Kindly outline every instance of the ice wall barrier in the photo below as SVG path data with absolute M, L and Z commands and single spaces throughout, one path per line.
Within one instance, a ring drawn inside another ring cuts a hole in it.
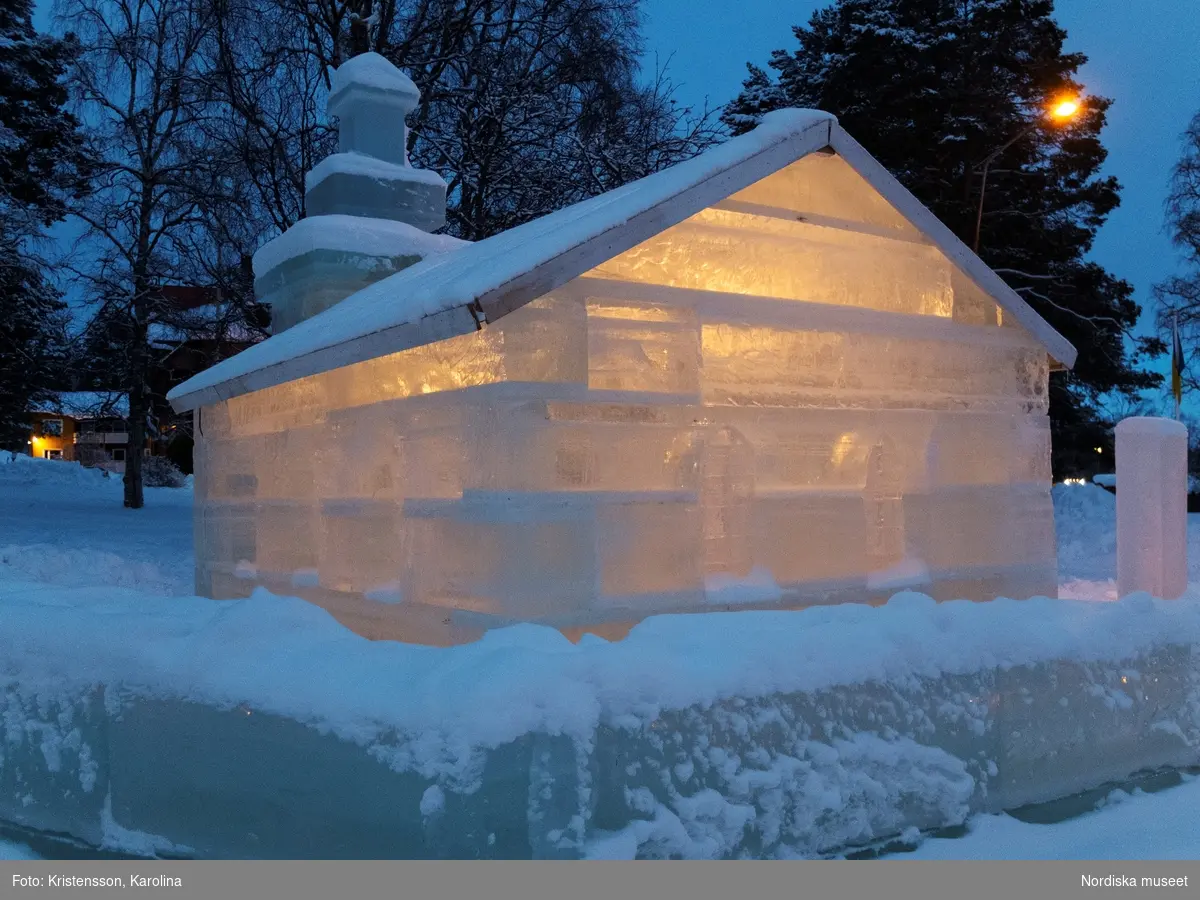
M 649 618 L 618 644 L 587 637 L 576 646 L 551 629 L 526 625 L 495 631 L 473 644 L 444 649 L 365 641 L 306 603 L 264 594 L 223 605 L 191 597 L 167 604 L 128 593 L 41 595 L 36 585 L 7 587 L 1 605 L 0 820 L 134 853 L 207 857 L 763 857 L 832 854 L 904 833 L 960 823 L 972 812 L 1047 801 L 1155 767 L 1200 764 L 1200 602 L 1190 596 L 1170 604 L 1141 594 L 1110 605 L 1046 600 L 942 603 L 909 592 L 878 609 L 854 604 L 795 612 L 756 612 Z

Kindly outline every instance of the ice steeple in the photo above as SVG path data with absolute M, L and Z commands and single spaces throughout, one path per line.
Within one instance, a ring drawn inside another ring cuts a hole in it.
M 336 304 L 353 293 L 428 256 L 457 248 L 464 242 L 431 233 L 445 224 L 446 184 L 437 173 L 412 167 L 407 157 L 407 115 L 417 108 L 421 93 L 405 74 L 378 53 L 366 53 L 353 58 L 334 71 L 326 110 L 339 121 L 339 150 L 318 164 L 306 177 L 306 217 L 260 249 L 254 256 L 255 294 L 272 308 L 272 331 L 278 333 Z

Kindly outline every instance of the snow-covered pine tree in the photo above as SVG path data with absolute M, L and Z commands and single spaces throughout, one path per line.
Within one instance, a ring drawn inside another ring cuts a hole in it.
M 33 406 L 51 398 L 52 388 L 63 386 L 58 380 L 64 369 L 65 343 L 65 306 L 57 290 L 43 278 L 40 264 L 22 249 L 21 243 L 6 231 L 7 221 L 0 221 L 0 370 L 0 450 L 26 451 L 30 424 L 28 413 Z
M 837 115 L 842 125 L 969 245 L 973 241 L 982 160 L 1044 114 L 1048 101 L 1084 91 L 1075 76 L 1086 57 L 1064 51 L 1065 31 L 1054 21 L 1052 0 L 837 0 L 795 30 L 796 50 L 775 50 L 768 64 L 776 79 L 753 65 L 741 95 L 727 106 L 721 118 L 735 134 L 748 130 L 765 110 L 788 106 L 819 108 Z M 1119 183 L 1098 174 L 1107 152 L 1099 139 L 1111 101 L 1088 95 L 1083 111 L 1066 127 L 1046 123 L 1012 145 L 990 168 L 979 255 L 1080 351 L 1075 370 L 1051 378 L 1051 417 L 1056 475 L 1083 473 L 1095 462 L 1095 447 L 1107 443 L 1109 425 L 1097 404 L 1107 392 L 1132 393 L 1159 383 L 1159 376 L 1136 369 L 1137 355 L 1129 353 L 1127 340 L 1140 312 L 1130 285 L 1086 257 L 1096 232 L 1119 201 Z
M 28 408 L 45 397 L 62 367 L 64 306 L 58 293 L 44 276 L 42 263 L 32 251 L 42 228 L 62 218 L 68 202 L 81 195 L 87 186 L 86 159 L 75 119 L 64 109 L 68 94 L 60 81 L 76 49 L 74 42 L 36 33 L 32 25 L 32 0 L 0 0 L 0 448 L 24 450 L 28 434 Z

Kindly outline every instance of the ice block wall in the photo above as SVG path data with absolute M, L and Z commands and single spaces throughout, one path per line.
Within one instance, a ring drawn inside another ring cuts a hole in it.
M 198 590 L 217 597 L 245 595 L 257 584 L 313 599 L 365 634 L 450 643 L 513 620 L 532 620 L 572 629 L 622 625 L 656 612 L 884 598 L 907 585 L 943 598 L 1054 595 L 1055 555 L 1050 487 L 1046 352 L 837 156 L 813 155 L 675 226 L 481 331 L 246 395 L 200 410 L 198 424 Z

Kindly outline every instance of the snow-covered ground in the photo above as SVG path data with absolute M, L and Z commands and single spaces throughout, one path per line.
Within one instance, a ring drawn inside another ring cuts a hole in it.
M 982 656 L 1019 664 L 1024 660 L 1122 652 L 1168 634 L 1200 636 L 1200 591 L 1172 605 L 1136 600 L 1109 604 L 1034 602 L 1014 614 L 1012 602 L 939 605 L 910 592 L 880 610 L 858 605 L 809 611 L 800 629 L 791 614 L 749 613 L 708 617 L 666 617 L 640 627 L 619 646 L 591 639 L 574 646 L 547 629 L 517 628 L 491 634 L 480 643 L 447 651 L 363 642 L 313 606 L 264 594 L 236 604 L 217 604 L 191 597 L 191 490 L 149 489 L 144 511 L 122 509 L 120 480 L 68 464 L 22 459 L 8 463 L 0 454 L 0 602 L 6 605 L 4 624 L 21 641 L 15 651 L 46 677 L 71 679 L 70 662 L 55 658 L 56 640 L 85 655 L 90 677 L 118 677 L 149 662 L 187 696 L 232 703 L 252 695 L 258 707 L 307 720 L 355 741 L 402 715 L 409 725 L 427 729 L 429 760 L 404 760 L 407 766 L 444 767 L 471 741 L 500 742 L 528 729 L 587 730 L 598 714 L 642 716 L 647 702 L 682 706 L 757 691 L 810 690 L 830 680 L 902 677 L 934 671 L 970 671 Z M 1200 798 L 1200 781 L 1152 794 L 1114 794 L 1101 810 L 1053 826 L 1025 824 L 1006 816 L 975 816 L 964 838 L 924 840 L 913 855 L 925 858 L 1200 858 L 1200 825 L 1192 812 Z M 1062 597 L 1088 601 L 1115 601 L 1114 496 L 1093 485 L 1055 487 Z M 1193 582 L 1200 579 L 1200 516 L 1189 520 Z M 547 682 L 557 690 L 526 705 L 489 702 L 489 698 L 532 696 Z M 29 847 L 0 841 L 0 858 L 28 858 Z M 99 640 L 92 631 L 107 626 L 133 636 L 128 642 Z M 264 631 L 279 636 L 277 658 L 263 657 Z M 353 686 L 408 684 L 403 697 Z M 222 670 L 202 664 L 215 651 L 230 661 Z M 311 710 L 295 707 L 297 692 L 315 705 Z M 302 670 L 286 668 L 294 658 L 306 661 Z M 443 698 L 437 705 L 421 698 L 428 692 Z
M 193 589 L 191 494 L 190 489 L 146 488 L 144 509 L 131 512 L 122 506 L 122 479 L 70 463 L 39 460 L 0 452 L 0 580 L 17 578 L 72 587 L 101 586 L 125 587 L 161 595 L 189 594 Z
M 1094 485 L 1057 485 L 1053 488 L 1059 564 L 1059 596 L 1064 599 L 1116 600 L 1116 581 L 1115 496 L 1102 488 Z M 1189 583 L 1200 584 L 1200 513 L 1188 516 Z
M 1200 780 L 1189 778 L 1181 785 L 1153 793 L 1115 790 L 1102 800 L 1093 812 L 1052 824 L 1030 824 L 1005 815 L 974 817 L 969 824 L 969 833 L 961 838 L 924 840 L 914 851 L 900 856 L 907 859 L 982 859 L 1161 860 L 1194 860 L 1200 858 Z
M 31 860 L 40 858 L 29 848 L 23 845 L 0 840 L 0 860 Z

